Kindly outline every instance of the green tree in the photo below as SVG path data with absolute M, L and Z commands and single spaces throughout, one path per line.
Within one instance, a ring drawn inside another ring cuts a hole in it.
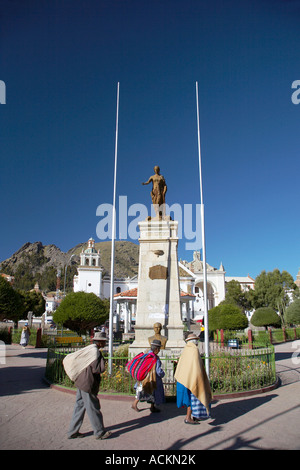
M 241 308 L 243 312 L 247 311 L 252 309 L 252 306 L 249 293 L 248 291 L 243 291 L 239 282 L 235 280 L 226 283 L 226 292 L 224 301 L 221 302 L 221 304 L 229 304 L 236 305 Z
M 248 325 L 247 317 L 243 314 L 241 309 L 236 305 L 222 303 L 208 311 L 209 327 L 209 331 L 214 331 L 218 329 L 231 330 L 245 329 Z
M 20 263 L 16 270 L 14 274 L 14 288 L 26 291 L 32 289 L 34 286 L 34 278 L 29 267 L 24 263 Z
M 283 319 L 283 315 L 286 308 L 289 303 L 288 291 L 296 292 L 297 288 L 292 276 L 286 271 L 282 271 L 282 274 L 278 269 L 274 269 L 271 273 L 264 270 L 255 278 L 255 289 L 249 292 L 250 297 L 253 307 L 257 309 L 263 307 L 270 307 L 273 309 L 278 311 L 281 318 Z
M 0 321 L 7 319 L 17 321 L 22 318 L 23 308 L 23 303 L 22 298 L 18 292 L 14 289 L 8 281 L 1 276 L 0 277 Z
M 277 326 L 277 327 L 281 326 L 281 320 L 277 313 L 276 314 L 275 310 L 270 307 L 261 307 L 256 310 L 251 317 L 251 323 L 255 326 L 260 327 Z
M 77 292 L 76 293 L 72 292 L 67 295 L 61 303 L 57 310 L 54 312 L 53 319 L 55 323 L 63 325 L 81 334 L 94 327 L 103 323 L 108 319 L 109 313 L 109 302 L 107 299 L 103 300 L 98 297 L 93 293 Z
M 285 320 L 287 324 L 289 324 L 300 325 L 300 299 L 296 299 L 293 303 L 290 304 L 285 313 Z
M 54 291 L 56 290 L 57 278 L 57 270 L 55 267 L 51 266 L 47 266 L 41 273 L 37 273 L 35 276 L 34 281 L 39 283 L 40 289 L 45 292 Z
M 40 292 L 30 291 L 19 291 L 20 296 L 21 295 L 23 303 L 23 318 L 27 318 L 28 312 L 32 311 L 34 316 L 41 316 L 45 311 L 45 301 L 41 293 Z
M 300 299 L 300 289 L 297 285 L 296 287 L 293 291 L 293 300 L 295 300 Z

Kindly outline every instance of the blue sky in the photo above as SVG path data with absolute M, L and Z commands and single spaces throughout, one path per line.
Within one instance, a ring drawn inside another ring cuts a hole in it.
M 6 83 L 6 104 L 0 106 L 0 184 L 2 196 L 0 242 L 0 261 L 9 257 L 27 241 L 54 244 L 64 251 L 92 237 L 97 241 L 96 227 L 100 219 L 96 215 L 97 207 L 104 203 L 112 203 L 115 139 L 116 99 L 117 82 L 120 82 L 117 189 L 117 196 L 126 195 L 128 204 L 141 203 L 150 207 L 150 187 L 141 185 L 153 172 L 154 165 L 159 165 L 168 185 L 167 204 L 195 204 L 200 202 L 195 87 L 195 81 L 199 82 L 199 97 L 207 262 L 216 268 L 223 263 L 228 276 L 256 276 L 263 270 L 287 270 L 295 278 L 300 266 L 300 245 L 299 190 L 300 106 L 292 103 L 292 83 L 300 78 L 300 1 L 208 0 L 84 0 L 0 0 L 0 79 Z M 179 258 L 192 260 L 192 251 L 186 251 L 186 240 L 179 240 Z

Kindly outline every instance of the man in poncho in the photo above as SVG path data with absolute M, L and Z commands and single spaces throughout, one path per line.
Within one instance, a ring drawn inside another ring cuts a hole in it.
M 187 407 L 187 413 L 184 422 L 187 424 L 199 424 L 197 420 L 203 417 L 209 417 L 210 413 L 210 404 L 212 397 L 209 381 L 202 361 L 198 347 L 199 338 L 194 334 L 190 334 L 186 339 L 186 345 L 179 359 L 175 374 L 175 378 L 177 382 L 177 404 L 178 408 L 185 406 Z
M 77 388 L 76 401 L 68 434 L 69 439 L 84 437 L 79 431 L 84 419 L 85 410 L 87 413 L 93 428 L 94 435 L 96 439 L 106 439 L 111 435 L 111 431 L 106 431 L 104 427 L 102 414 L 100 410 L 100 402 L 97 395 L 98 395 L 101 377 L 100 374 L 105 371 L 105 363 L 100 349 L 105 346 L 107 339 L 102 333 L 96 332 L 93 340 L 93 344 L 84 348 L 74 357 L 74 353 L 67 355 L 64 361 L 64 367 L 68 375 L 74 382 Z

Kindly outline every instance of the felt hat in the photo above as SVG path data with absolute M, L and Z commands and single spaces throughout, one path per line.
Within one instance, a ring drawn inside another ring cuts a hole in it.
M 95 332 L 95 334 L 93 338 L 93 341 L 107 341 L 108 339 L 104 333 L 100 332 Z
M 185 341 L 187 342 L 191 340 L 197 340 L 199 341 L 200 339 L 196 334 L 192 333 L 188 335 Z
M 152 339 L 151 345 L 158 347 L 156 348 L 161 348 L 161 341 L 156 339 L 154 339 L 153 341 Z

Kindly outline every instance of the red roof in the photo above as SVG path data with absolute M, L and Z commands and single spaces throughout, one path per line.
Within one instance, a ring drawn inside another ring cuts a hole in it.
M 137 297 L 137 288 L 133 288 L 133 289 L 121 292 L 114 295 L 114 297 Z M 183 291 L 180 291 L 180 296 L 183 297 L 189 296 L 190 297 L 195 297 L 195 295 L 194 294 L 190 294 Z
M 114 297 L 120 297 L 118 296 L 125 297 L 137 297 L 137 288 L 133 288 L 133 289 L 121 292 L 114 295 Z
M 183 297 L 187 296 L 194 297 L 195 297 L 195 295 L 190 293 L 187 293 L 181 290 L 180 292 L 180 296 Z

